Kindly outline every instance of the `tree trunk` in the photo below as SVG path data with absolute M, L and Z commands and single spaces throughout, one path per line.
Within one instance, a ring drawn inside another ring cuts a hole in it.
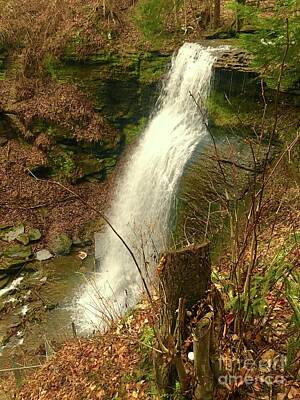
M 219 28 L 220 24 L 220 0 L 214 0 L 214 22 L 213 20 L 214 29 L 215 29 Z
M 206 243 L 199 246 L 190 246 L 178 251 L 170 252 L 163 254 L 157 270 L 160 281 L 160 296 L 162 304 L 161 306 L 159 326 L 159 335 L 163 345 L 171 352 L 166 355 L 156 352 L 154 354 L 154 368 L 157 385 L 159 390 L 162 395 L 171 394 L 176 379 L 183 380 L 185 375 L 182 364 L 179 359 L 180 344 L 184 339 L 184 324 L 181 320 L 185 313 L 184 309 L 180 311 L 184 304 L 185 309 L 190 309 L 199 301 L 206 298 L 211 281 L 211 267 L 209 253 L 209 245 Z

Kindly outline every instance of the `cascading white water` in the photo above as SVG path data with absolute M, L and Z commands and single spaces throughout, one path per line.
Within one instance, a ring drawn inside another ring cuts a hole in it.
M 133 251 L 140 262 L 147 265 L 161 251 L 168 240 L 170 215 L 177 188 L 185 166 L 196 146 L 207 133 L 203 114 L 196 105 L 195 99 L 201 103 L 206 99 L 209 91 L 215 53 L 214 49 L 205 48 L 195 43 L 191 44 L 185 43 L 173 58 L 171 66 L 159 99 L 157 109 L 141 137 L 137 146 L 124 167 L 124 174 L 121 178 L 115 192 L 115 196 L 110 215 L 110 220 L 112 224 Z M 100 261 L 100 270 L 93 289 L 87 288 L 79 303 L 84 306 L 86 319 L 92 319 L 95 324 L 100 317 L 103 306 L 100 296 L 110 303 L 116 302 L 123 311 L 125 305 L 132 304 L 136 299 L 140 285 L 140 276 L 128 251 L 118 237 L 107 227 L 106 231 L 98 236 L 96 243 L 96 256 Z

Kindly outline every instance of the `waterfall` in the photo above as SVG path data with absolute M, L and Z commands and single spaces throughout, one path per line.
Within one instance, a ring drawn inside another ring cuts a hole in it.
M 194 43 L 185 43 L 173 57 L 170 70 L 165 80 L 155 111 L 135 148 L 124 167 L 124 172 L 116 188 L 109 218 L 112 224 L 135 254 L 145 273 L 157 259 L 158 254 L 168 242 L 170 218 L 178 185 L 186 164 L 198 144 L 207 134 L 205 122 L 205 110 L 199 110 L 209 92 L 215 53 L 214 49 L 206 48 Z M 113 303 L 122 310 L 136 301 L 141 283 L 137 269 L 127 250 L 118 237 L 107 226 L 106 231 L 96 236 L 96 256 L 99 261 L 99 272 L 92 288 L 86 289 L 79 303 L 84 306 L 87 319 L 97 320 L 108 303 Z

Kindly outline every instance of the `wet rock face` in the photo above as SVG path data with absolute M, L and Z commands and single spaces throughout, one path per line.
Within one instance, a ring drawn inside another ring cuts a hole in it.
M 248 73 L 253 71 L 253 67 L 251 67 L 251 62 L 252 58 L 250 54 L 243 50 L 231 47 L 227 50 L 224 50 L 217 59 L 214 65 L 215 69 L 222 69 L 239 71 Z
M 96 109 L 101 112 L 113 125 L 122 131 L 129 124 L 136 123 L 143 117 L 148 116 L 154 105 L 158 92 L 158 85 L 167 68 L 170 61 L 171 55 L 158 52 L 120 54 L 103 52 L 95 54 L 79 59 L 76 55 L 71 53 L 64 56 L 61 62 L 51 66 L 51 73 L 53 78 L 61 82 L 70 82 L 74 83 L 87 94 L 94 102 Z
M 215 62 L 214 67 L 213 90 L 226 93 L 227 97 L 245 95 L 253 97 L 257 97 L 260 92 L 259 87 L 260 83 L 257 79 L 258 74 L 251 65 L 251 55 L 243 50 L 231 48 L 222 52 Z
M 92 100 L 96 111 L 100 113 L 118 133 L 117 135 L 104 135 L 98 140 L 90 142 L 77 139 L 67 130 L 48 121 L 40 120 L 34 120 L 30 129 L 34 135 L 34 145 L 46 154 L 47 161 L 33 168 L 36 175 L 42 177 L 53 176 L 59 179 L 66 179 L 73 183 L 80 181 L 99 181 L 104 180 L 114 167 L 125 146 L 140 133 L 153 107 L 158 96 L 160 83 L 170 60 L 170 55 L 157 52 L 121 54 L 103 52 L 91 55 L 81 59 L 77 55 L 70 53 L 65 55 L 60 62 L 56 62 L 48 66 L 48 71 L 54 80 L 60 83 L 70 83 L 75 85 Z

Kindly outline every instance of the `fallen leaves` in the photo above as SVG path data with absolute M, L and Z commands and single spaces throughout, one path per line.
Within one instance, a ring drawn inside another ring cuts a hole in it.
M 126 321 L 108 332 L 90 339 L 81 339 L 68 343 L 38 372 L 26 383 L 15 399 L 20 400 L 60 400 L 64 399 L 73 400 L 106 400 L 115 398 L 126 399 L 149 399 L 149 382 L 142 377 L 135 376 L 143 357 L 140 341 L 143 329 L 153 320 L 149 306 L 143 303 L 143 307 L 136 310 L 133 316 L 128 317 Z

